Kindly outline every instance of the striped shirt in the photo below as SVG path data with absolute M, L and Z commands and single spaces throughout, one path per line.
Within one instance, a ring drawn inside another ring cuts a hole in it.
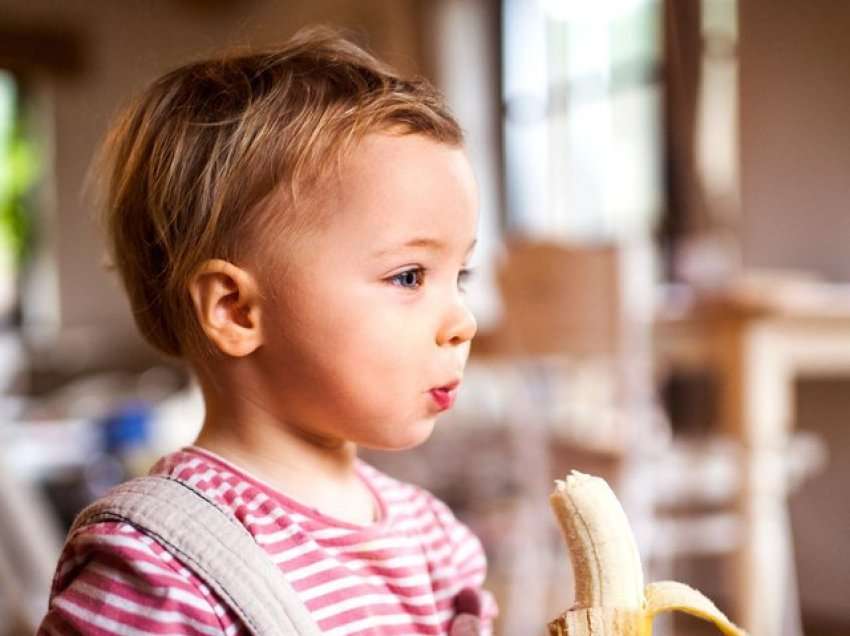
M 365 527 L 337 520 L 292 499 L 213 454 L 196 447 L 188 447 L 162 458 L 151 471 L 189 482 L 232 512 L 283 572 L 325 635 L 356 635 L 446 634 L 453 615 L 453 599 L 464 587 L 481 591 L 484 634 L 490 634 L 497 610 L 492 595 L 480 589 L 486 574 L 486 560 L 480 541 L 451 512 L 446 505 L 425 490 L 393 479 L 359 459 L 356 472 L 372 492 L 380 509 L 380 521 Z M 236 615 L 173 554 L 138 528 L 123 522 L 102 522 L 83 528 L 68 540 L 57 566 L 48 612 L 39 629 L 38 635 L 248 634 Z

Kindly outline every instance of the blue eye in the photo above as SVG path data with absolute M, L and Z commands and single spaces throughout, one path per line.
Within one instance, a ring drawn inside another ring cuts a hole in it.
M 407 289 L 415 289 L 423 284 L 425 272 L 424 268 L 418 267 L 416 268 L 410 269 L 395 275 L 390 278 L 390 281 L 394 284 Z
M 417 289 L 423 285 L 426 272 L 426 268 L 417 267 L 399 273 L 393 276 L 389 279 L 391 283 L 402 288 L 412 290 Z M 460 291 L 465 292 L 464 284 L 474 273 L 474 269 L 461 269 L 458 274 L 457 284 Z

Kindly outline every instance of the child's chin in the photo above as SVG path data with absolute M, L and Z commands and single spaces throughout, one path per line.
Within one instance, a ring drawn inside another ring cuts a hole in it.
M 370 444 L 362 444 L 360 445 L 374 450 L 391 451 L 400 451 L 412 449 L 426 442 L 434 431 L 435 417 L 412 424 L 403 432 L 404 434 L 377 440 Z

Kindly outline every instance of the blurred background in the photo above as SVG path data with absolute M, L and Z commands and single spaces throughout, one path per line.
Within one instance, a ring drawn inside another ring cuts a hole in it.
M 80 507 L 122 479 L 144 472 L 156 457 L 193 441 L 204 410 L 194 383 L 182 367 L 155 354 L 137 335 L 119 282 L 103 268 L 104 250 L 83 185 L 89 163 L 110 119 L 131 96 L 168 69 L 230 45 L 280 43 L 302 26 L 320 23 L 348 27 L 358 41 L 403 71 L 426 75 L 442 89 L 467 134 L 468 148 L 481 188 L 481 225 L 469 297 L 480 325 L 459 401 L 422 448 L 399 454 L 363 453 L 376 466 L 436 491 L 481 536 L 491 562 L 488 583 L 501 605 L 498 634 L 542 633 L 545 623 L 572 603 L 571 572 L 547 500 L 555 479 L 575 468 L 603 475 L 614 486 L 632 521 L 649 579 L 677 578 L 701 589 L 754 636 L 850 634 L 850 443 L 850 257 L 850 179 L 850 3 L 825 0 L 293 0 L 172 0 L 111 2 L 0 0 L 0 633 L 30 634 L 41 615 L 64 532 Z M 658 634 L 712 634 L 696 618 L 656 619 Z

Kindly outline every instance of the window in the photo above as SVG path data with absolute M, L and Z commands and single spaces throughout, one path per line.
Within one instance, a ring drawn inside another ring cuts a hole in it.
M 553 237 L 579 241 L 614 240 L 650 234 L 663 206 L 661 163 L 661 6 L 659 0 L 610 0 L 594 3 L 577 0 L 504 0 L 503 23 L 504 60 L 503 83 L 507 211 L 508 229 L 527 235 Z
M 36 160 L 32 147 L 24 137 L 19 109 L 18 87 L 11 73 L 0 70 L 0 322 L 15 324 L 19 322 L 18 280 L 32 243 L 32 226 L 27 209 L 27 200 L 37 175 Z

